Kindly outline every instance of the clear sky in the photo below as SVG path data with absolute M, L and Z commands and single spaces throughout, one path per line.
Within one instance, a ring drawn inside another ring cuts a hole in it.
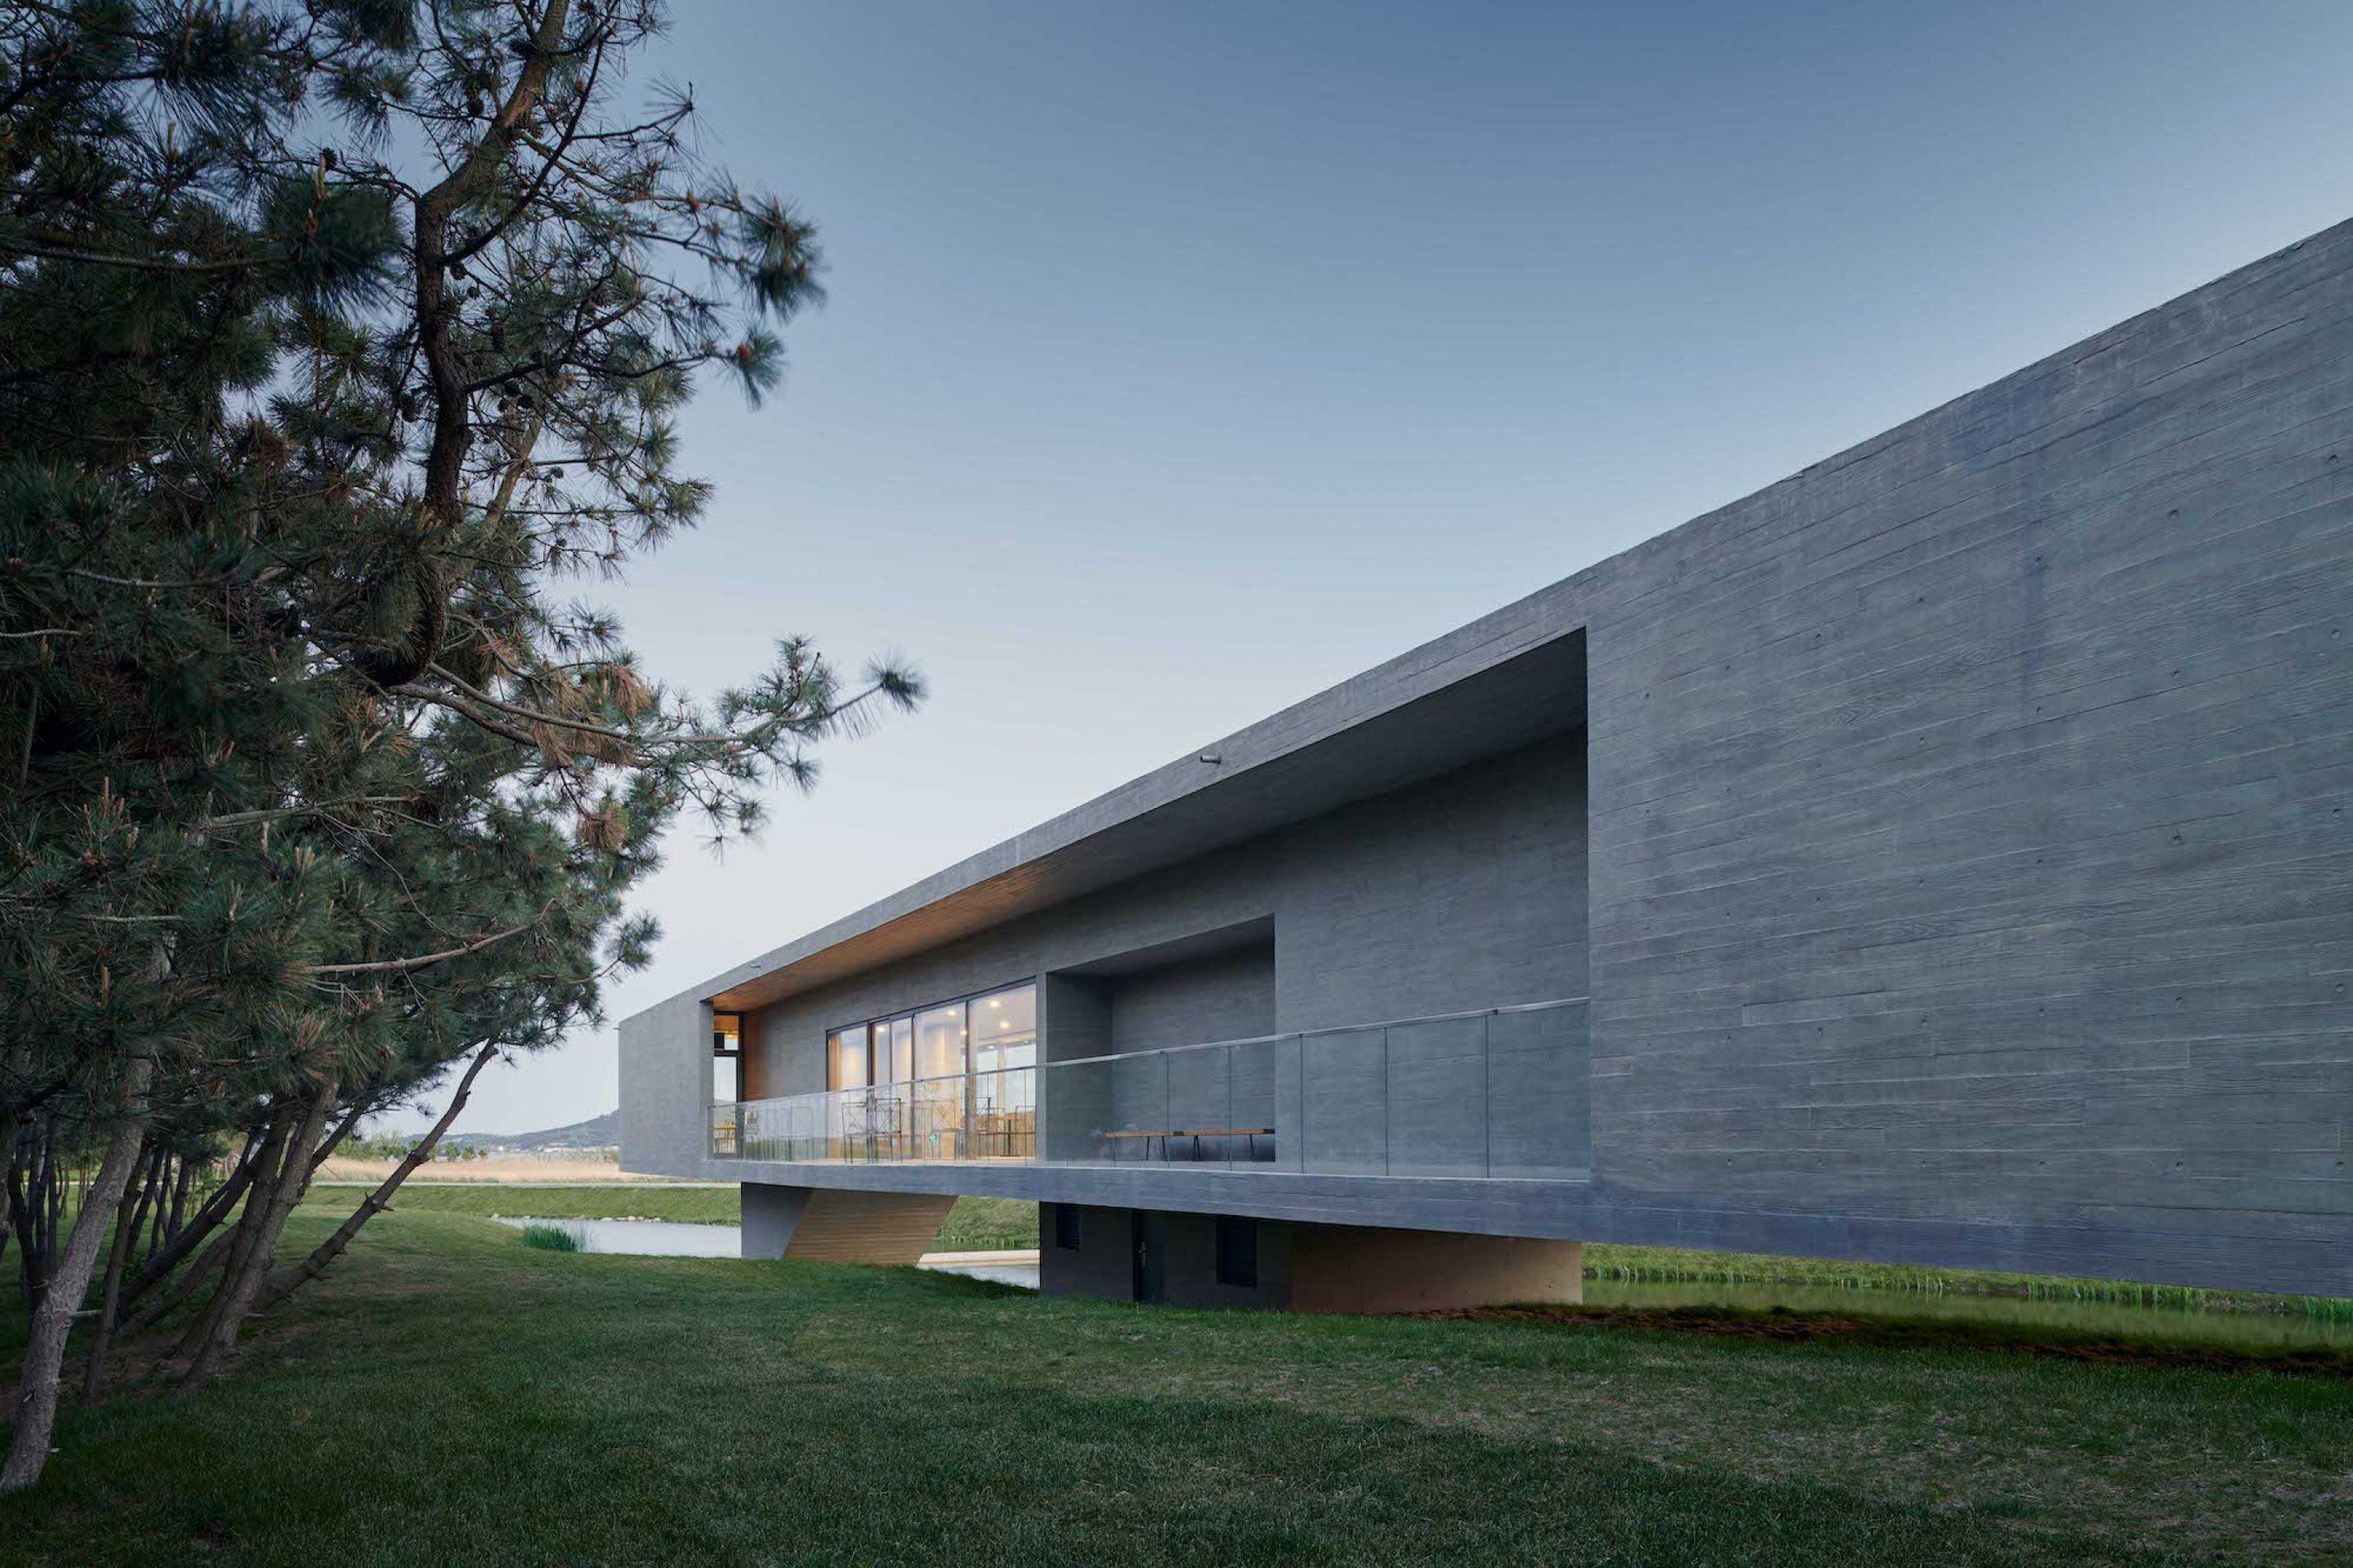
M 709 154 L 807 208 L 825 233 L 831 303 L 793 328 L 785 391 L 756 413 L 714 387 L 683 425 L 687 461 L 719 486 L 706 524 L 610 592 L 650 672 L 708 691 L 762 664 L 776 636 L 805 631 L 850 663 L 892 650 L 919 664 L 934 692 L 923 712 L 828 753 L 814 795 L 779 798 L 765 838 L 717 860 L 683 832 L 641 899 L 667 929 L 655 966 L 612 989 L 616 1020 L 1395 653 L 2353 213 L 2353 9 L 2336 0 L 2009 4 L 1324 5 L 681 4 L 659 73 L 694 87 Z M 611 1024 L 520 1066 L 485 1074 L 462 1128 L 521 1131 L 594 1116 L 617 1101 Z

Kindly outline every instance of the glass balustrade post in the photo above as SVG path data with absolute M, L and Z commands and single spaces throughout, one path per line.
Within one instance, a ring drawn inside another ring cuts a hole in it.
M 1493 1044 L 1494 1014 L 1491 1012 L 1482 1020 L 1482 1175 L 1492 1177 L 1493 1169 L 1493 1131 L 1494 1120 L 1494 1077 L 1493 1057 Z
M 1381 1170 L 1385 1175 L 1390 1173 L 1390 1153 L 1393 1136 L 1394 1093 L 1392 1085 L 1388 1030 L 1385 1027 L 1380 1032 L 1382 1057 L 1381 1086 L 1383 1136 Z
M 1233 1111 L 1233 1055 L 1238 1047 L 1229 1045 L 1222 1049 L 1222 1086 L 1223 1106 L 1218 1124 L 1221 1128 L 1230 1128 L 1237 1125 Z M 1229 1157 L 1229 1148 L 1233 1140 L 1230 1134 L 1221 1132 L 1217 1140 L 1219 1146 L 1219 1158 L 1222 1161 Z
M 1277 1042 L 1275 1053 L 1275 1101 L 1272 1119 L 1275 1128 L 1275 1162 L 1281 1169 L 1304 1171 L 1304 1142 L 1306 1129 L 1304 1069 L 1302 1036 L 1292 1034 Z

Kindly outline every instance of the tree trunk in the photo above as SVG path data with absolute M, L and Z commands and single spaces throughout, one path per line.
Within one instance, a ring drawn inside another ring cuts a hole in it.
M 38 1478 L 48 1456 L 67 1338 L 95 1266 L 107 1211 L 118 1203 L 146 1134 L 148 1087 L 153 1065 L 151 1056 L 140 1055 L 132 1062 L 123 1113 L 113 1125 L 94 1187 L 76 1218 L 63 1257 L 36 1311 L 22 1363 L 15 1434 L 4 1465 L 0 1463 L 0 1496 L 22 1489 Z
M 196 1161 L 191 1157 L 184 1154 L 178 1158 L 177 1176 L 174 1184 L 168 1217 L 162 1219 L 154 1245 L 151 1245 L 148 1255 L 151 1261 L 158 1246 L 165 1246 L 176 1242 L 182 1232 L 187 1198 Z
M 259 1136 L 248 1135 L 246 1150 L 227 1181 L 206 1200 L 185 1230 L 177 1226 L 159 1254 L 149 1259 L 126 1291 L 125 1305 L 134 1302 L 160 1282 L 224 1220 L 251 1182 L 256 1169 Z M 184 1187 L 188 1167 L 183 1166 Z
M 142 1172 L 135 1172 L 132 1184 L 127 1188 L 124 1202 L 130 1210 L 129 1224 L 121 1227 L 128 1235 L 127 1247 L 135 1250 L 142 1231 L 147 1225 L 151 1206 L 160 1209 L 164 1177 L 169 1157 L 168 1150 L 159 1144 L 150 1150 L 142 1161 Z M 119 1287 L 121 1268 L 111 1269 Z
M 62 1224 L 65 1189 L 70 1180 L 70 1172 L 62 1172 L 58 1169 L 56 1128 L 53 1122 L 47 1129 L 37 1188 L 40 1193 L 42 1267 L 41 1294 L 45 1295 L 57 1272 L 58 1257 L 58 1237 Z
M 158 1297 L 124 1325 L 121 1333 L 132 1337 L 146 1330 L 187 1299 L 222 1260 L 235 1239 L 235 1231 L 219 1236 L 174 1283 L 170 1289 Z M 174 1353 L 184 1353 L 187 1348 L 185 1344 Z
M 385 1180 L 372 1192 L 338 1230 L 295 1267 L 270 1283 L 256 1307 L 256 1313 L 268 1311 L 320 1273 L 341 1255 L 370 1218 L 387 1208 L 392 1195 L 417 1166 L 424 1162 L 466 1104 L 476 1077 L 497 1054 L 494 1044 L 484 1045 L 469 1066 L 443 1115 Z
M 0 1193 L 0 1262 L 5 1262 L 7 1241 L 14 1235 L 21 1244 L 19 1205 L 14 1199 L 13 1187 Z M 16 1146 L 20 1119 L 19 1113 L 13 1109 L 0 1116 L 0 1171 L 13 1175 Z M 6 1183 L 8 1175 L 0 1175 L 0 1186 Z
M 312 1155 L 305 1180 L 305 1192 L 310 1180 L 356 1127 L 370 1108 L 370 1102 L 364 1097 L 361 1101 L 353 1105 L 343 1118 Z
M 96 1403 L 103 1387 L 104 1367 L 120 1305 L 123 1269 L 153 1177 L 154 1162 L 149 1160 L 150 1177 L 146 1187 L 126 1181 L 115 1210 L 113 1231 L 101 1291 L 101 1301 L 85 1365 L 82 1395 L 85 1404 Z M 96 1193 L 86 1199 L 86 1208 L 95 1205 Z
M 20 1253 L 20 1287 L 29 1311 L 37 1306 L 46 1277 L 44 1264 L 48 1251 L 44 1240 L 47 1213 L 43 1161 L 49 1150 L 46 1125 L 37 1124 L 36 1140 L 29 1152 L 21 1147 L 22 1134 L 9 1150 L 5 1166 L 6 1195 Z
M 274 1261 L 277 1241 L 311 1176 L 312 1150 L 318 1146 L 326 1119 L 339 1097 L 337 1085 L 332 1078 L 313 1097 L 299 1127 L 288 1141 L 277 1181 L 266 1192 L 258 1187 L 248 1203 L 248 1215 L 260 1209 L 260 1227 L 242 1259 L 233 1258 L 218 1296 L 223 1308 L 209 1333 L 198 1346 L 185 1380 L 189 1390 L 200 1388 L 218 1373 L 236 1349 L 238 1334 L 250 1315 L 263 1281 Z
M 259 1234 L 267 1196 L 281 1174 L 292 1130 L 287 1118 L 290 1109 L 280 1107 L 253 1165 L 254 1173 L 237 1223 L 227 1237 L 222 1266 L 222 1281 L 173 1352 L 174 1361 L 184 1361 L 195 1356 L 227 1308 L 227 1291 L 238 1275 Z

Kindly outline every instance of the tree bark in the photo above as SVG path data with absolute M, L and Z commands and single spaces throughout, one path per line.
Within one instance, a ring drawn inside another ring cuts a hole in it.
M 130 1212 L 129 1224 L 121 1227 L 128 1236 L 127 1247 L 135 1250 L 142 1231 L 147 1224 L 151 1205 L 159 1207 L 169 1158 L 168 1150 L 158 1143 L 148 1150 L 125 1193 L 124 1203 Z M 119 1288 L 121 1267 L 111 1267 L 111 1271 Z
M 236 1236 L 234 1231 L 217 1237 L 174 1283 L 170 1289 L 158 1297 L 124 1325 L 121 1333 L 132 1337 L 146 1330 L 187 1299 L 222 1260 Z
M 174 1243 L 180 1235 L 185 1213 L 185 1205 L 196 1161 L 190 1156 L 184 1154 L 177 1159 L 177 1171 L 172 1192 L 168 1217 L 159 1210 L 157 1232 L 148 1249 L 147 1257 L 151 1262 L 159 1248 Z
M 154 1064 L 143 1054 L 132 1062 L 124 1110 L 112 1128 L 95 1185 L 77 1216 L 62 1258 L 36 1310 L 22 1364 L 15 1434 L 5 1462 L 0 1464 L 0 1496 L 23 1489 L 38 1478 L 48 1456 L 66 1344 L 75 1313 L 88 1288 L 108 1211 L 118 1202 L 144 1139 L 148 1117 L 147 1092 Z
M 253 1165 L 254 1175 L 237 1224 L 224 1240 L 222 1284 L 215 1289 L 202 1311 L 174 1351 L 172 1360 L 183 1361 L 195 1356 L 226 1308 L 227 1285 L 237 1277 L 259 1232 L 266 1193 L 270 1191 L 280 1174 L 291 1133 L 288 1107 L 275 1107 L 275 1114 Z
M 0 1262 L 4 1262 L 7 1240 L 16 1235 L 21 1245 L 19 1209 L 9 1177 L 13 1175 L 16 1146 L 20 1119 L 19 1113 L 13 1108 L 0 1117 L 0 1186 L 8 1189 L 0 1192 Z
M 125 1306 L 134 1302 L 166 1277 L 174 1267 L 208 1236 L 235 1206 L 253 1179 L 259 1150 L 259 1135 L 248 1135 L 246 1150 L 227 1181 L 207 1199 L 184 1230 L 174 1223 L 174 1231 L 160 1252 L 148 1259 L 125 1293 Z M 189 1167 L 183 1165 L 182 1198 Z
M 307 1192 L 308 1185 L 318 1171 L 355 1128 L 369 1109 L 369 1103 L 364 1097 L 355 1105 L 312 1154 L 304 1176 L 303 1191 Z
M 84 1404 L 95 1403 L 102 1391 L 105 1363 L 120 1306 L 121 1283 L 124 1266 L 154 1178 L 154 1161 L 150 1158 L 148 1183 L 143 1186 L 126 1181 L 115 1211 L 113 1232 L 101 1288 L 101 1301 L 85 1365 L 82 1393 Z M 95 1204 L 96 1193 L 85 1204 L 87 1208 Z
M 313 1150 L 319 1144 L 325 1120 L 338 1099 L 338 1085 L 332 1079 L 319 1090 L 304 1111 L 300 1126 L 287 1142 L 277 1181 L 266 1191 L 258 1188 L 247 1203 L 248 1215 L 260 1209 L 260 1226 L 242 1259 L 233 1257 L 218 1297 L 222 1310 L 199 1345 L 186 1374 L 185 1386 L 193 1392 L 218 1374 L 235 1351 L 239 1332 L 250 1315 L 263 1280 L 274 1261 L 277 1240 L 309 1181 Z
M 466 1070 L 450 1102 L 437 1122 L 377 1188 L 371 1192 L 349 1218 L 299 1265 L 271 1282 L 254 1309 L 265 1313 L 319 1274 L 341 1255 L 368 1220 L 389 1206 L 389 1199 L 413 1171 L 426 1160 L 465 1106 L 476 1077 L 496 1054 L 497 1045 L 485 1044 Z
M 7 1202 L 20 1253 L 20 1287 L 28 1309 L 37 1305 L 41 1291 L 43 1250 L 41 1239 L 43 1202 L 37 1152 L 31 1163 L 32 1182 L 28 1188 L 26 1179 L 27 1162 L 20 1160 L 16 1141 L 12 1139 L 5 1163 Z

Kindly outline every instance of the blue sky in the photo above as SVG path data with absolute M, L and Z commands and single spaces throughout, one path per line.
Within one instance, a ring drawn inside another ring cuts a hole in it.
M 815 794 L 780 797 L 765 839 L 715 859 L 683 832 L 641 899 L 668 930 L 654 968 L 613 988 L 617 1019 L 1475 616 L 2353 213 L 2344 66 L 2353 55 L 2353 9 L 2334 4 L 1263 5 L 684 3 L 654 74 L 694 86 L 707 155 L 804 207 L 825 232 L 831 302 L 791 329 L 786 388 L 757 412 L 714 387 L 683 423 L 687 461 L 719 486 L 707 523 L 610 591 L 651 672 L 707 692 L 761 665 L 776 636 L 805 631 L 849 663 L 888 650 L 919 664 L 935 694 L 923 713 L 829 752 Z M 480 1083 L 463 1127 L 516 1131 L 589 1117 L 617 1101 L 611 1026 Z

